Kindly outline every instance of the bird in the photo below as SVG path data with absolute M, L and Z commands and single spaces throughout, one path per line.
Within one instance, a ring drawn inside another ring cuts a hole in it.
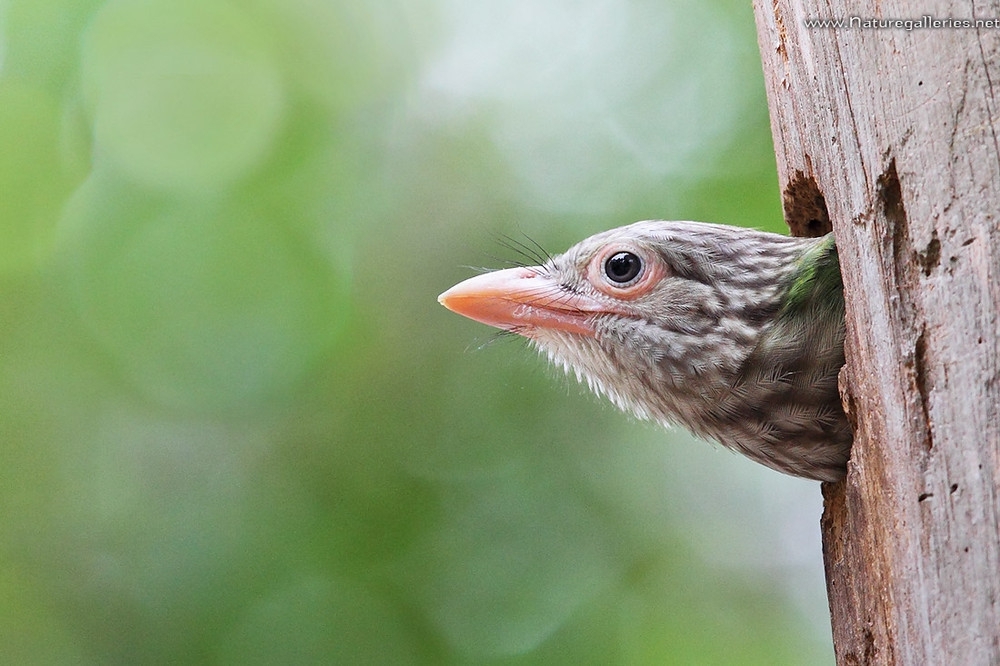
M 594 234 L 559 254 L 539 257 L 538 265 L 521 265 L 476 275 L 446 290 L 437 300 L 451 311 L 496 328 L 522 336 L 554 363 L 626 412 L 668 427 L 679 425 L 782 473 L 821 481 L 837 481 L 845 477 L 853 436 L 838 391 L 838 374 L 844 363 L 845 324 L 843 286 L 834 234 L 814 238 L 793 237 L 746 228 L 701 222 L 648 220 Z

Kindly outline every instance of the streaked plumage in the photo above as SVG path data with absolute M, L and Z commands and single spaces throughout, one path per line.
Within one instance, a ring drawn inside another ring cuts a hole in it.
M 837 394 L 837 374 L 844 361 L 844 305 L 836 248 L 832 235 L 817 239 L 794 238 L 741 228 L 690 222 L 646 221 L 594 235 L 539 266 L 491 273 L 467 281 L 442 294 L 441 302 L 463 315 L 524 335 L 540 350 L 626 411 L 665 424 L 678 423 L 781 472 L 821 480 L 835 480 L 843 477 L 852 437 Z

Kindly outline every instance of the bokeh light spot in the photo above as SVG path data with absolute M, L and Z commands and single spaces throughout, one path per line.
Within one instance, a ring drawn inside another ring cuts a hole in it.
M 245 203 L 230 200 L 198 204 L 158 203 L 121 191 L 95 177 L 77 193 L 68 210 L 65 229 L 73 257 L 73 276 L 80 310 L 90 327 L 131 379 L 158 401 L 172 406 L 197 409 L 226 408 L 252 404 L 283 389 L 302 376 L 333 340 L 346 310 L 342 279 L 317 253 L 266 214 Z
M 14 270 L 32 267 L 49 252 L 62 198 L 70 192 L 69 177 L 61 171 L 57 138 L 59 121 L 54 103 L 44 93 L 8 79 L 0 82 L 0 270 Z
M 428 541 L 413 552 L 409 567 L 430 576 L 413 581 L 422 607 L 449 643 L 460 653 L 472 658 L 495 658 L 525 653 L 537 647 L 563 625 L 584 604 L 621 575 L 621 564 L 600 525 L 575 496 L 551 485 L 512 476 L 499 478 L 492 484 L 478 483 L 473 493 L 457 493 L 446 502 L 446 519 L 437 531 L 428 532 Z
M 359 585 L 318 576 L 306 576 L 270 594 L 248 609 L 223 642 L 219 663 L 242 665 L 291 663 L 300 664 L 390 664 L 403 666 L 417 662 L 415 650 L 394 609 L 377 595 Z
M 284 102 L 281 78 L 268 50 L 266 35 L 243 13 L 223 2 L 166 2 L 147 0 L 139 2 L 111 2 L 100 11 L 86 38 L 83 61 L 85 90 L 93 115 L 97 144 L 129 178 L 156 188 L 198 191 L 226 185 L 249 173 L 264 160 L 280 126 Z

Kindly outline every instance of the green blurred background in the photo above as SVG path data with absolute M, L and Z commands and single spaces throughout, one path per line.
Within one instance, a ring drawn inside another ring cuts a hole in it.
M 411 0 L 13 0 L 0 3 L 0 662 L 15 664 L 812 664 L 832 662 L 818 538 L 819 485 L 778 475 L 687 435 L 633 422 L 555 371 L 522 344 L 443 310 L 434 297 L 478 268 L 518 258 L 497 239 L 529 237 L 555 252 L 594 232 L 644 218 L 700 219 L 783 229 L 750 3 L 733 0 Z

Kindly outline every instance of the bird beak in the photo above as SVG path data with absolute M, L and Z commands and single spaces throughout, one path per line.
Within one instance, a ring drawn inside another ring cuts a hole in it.
M 589 336 L 594 336 L 593 315 L 604 310 L 600 303 L 585 296 L 571 293 L 537 267 L 518 267 L 483 274 L 461 282 L 439 296 L 438 301 L 450 310 L 481 323 L 530 337 L 536 329 L 557 330 Z

